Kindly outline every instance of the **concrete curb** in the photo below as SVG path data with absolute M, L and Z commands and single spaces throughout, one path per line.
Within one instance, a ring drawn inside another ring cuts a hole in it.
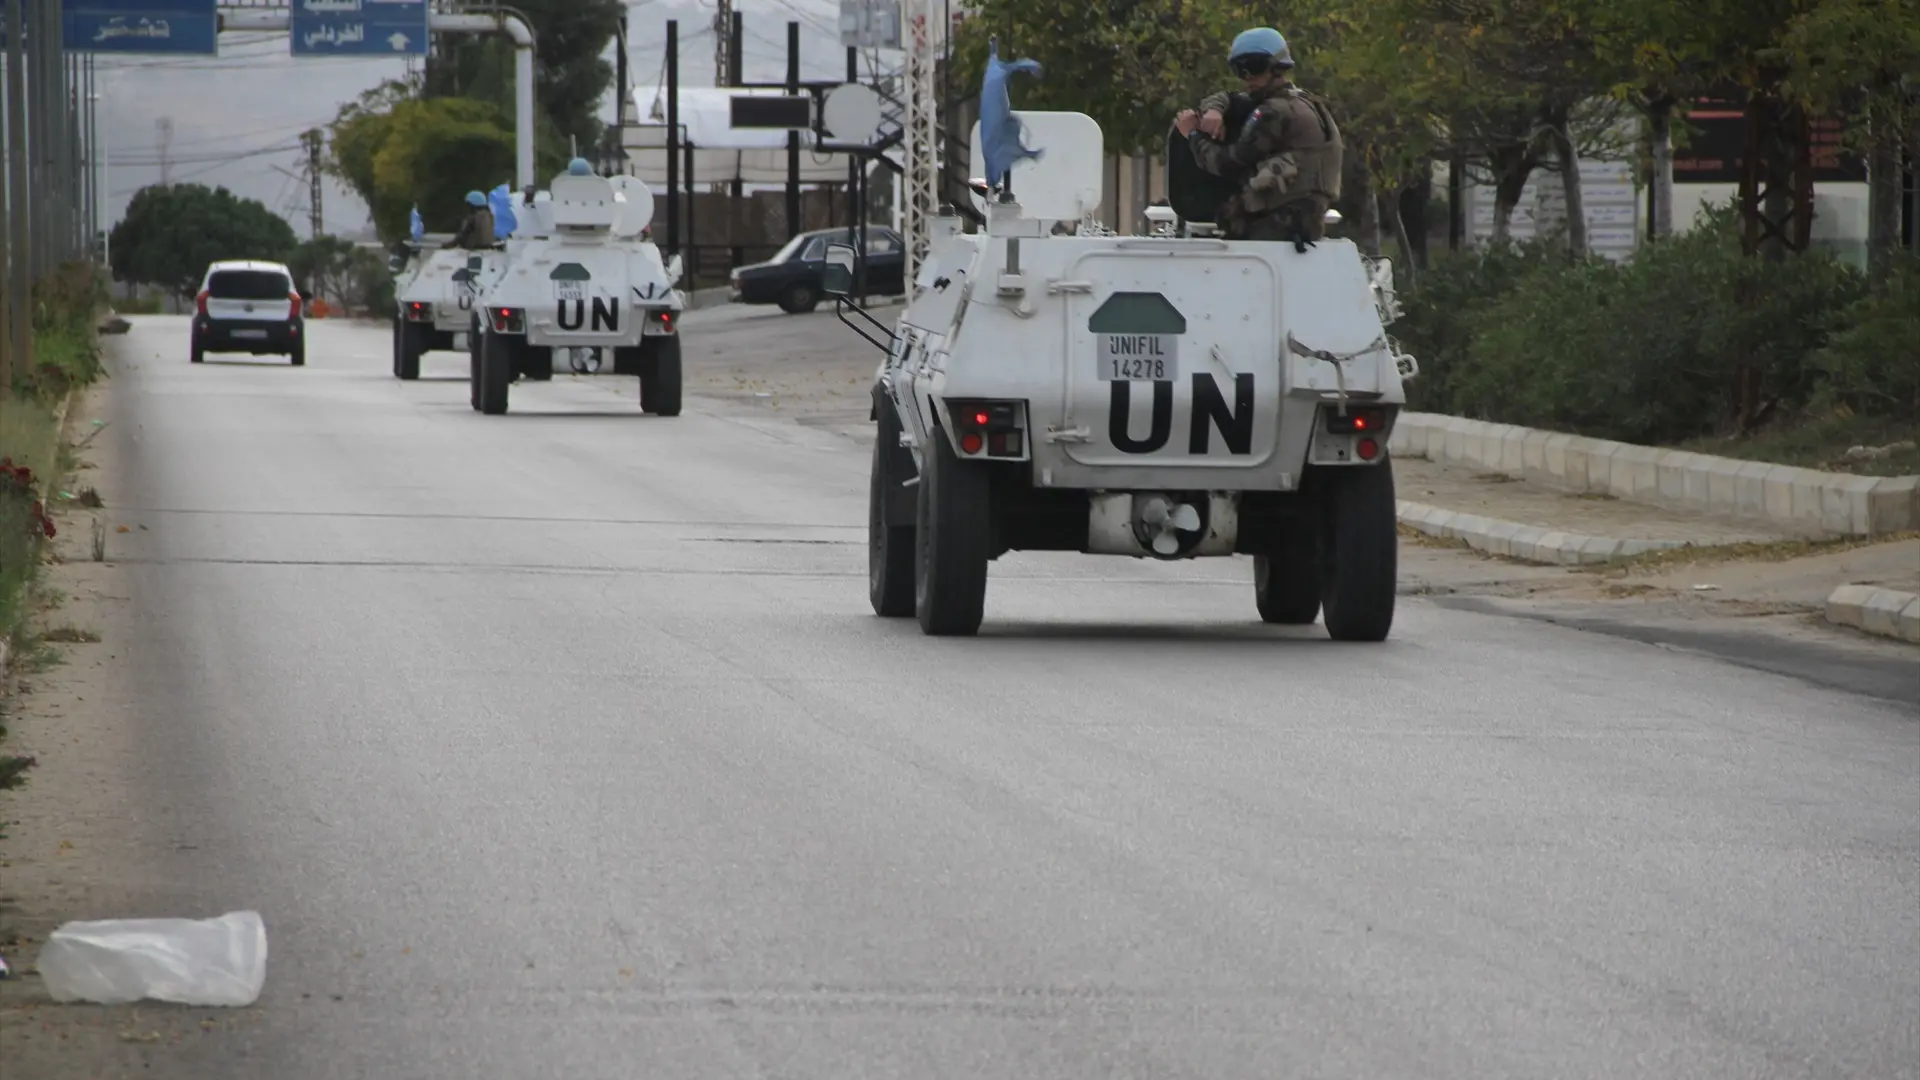
M 1391 452 L 1423 455 L 1438 463 L 1467 465 L 1579 493 L 1605 494 L 1646 504 L 1693 510 L 1746 521 L 1816 527 L 1833 536 L 1872 536 L 1920 528 L 1920 476 L 1885 477 L 1857 476 L 1650 447 L 1436 414 L 1405 412 L 1400 415 L 1388 440 Z
M 1581 566 L 1603 564 L 1615 559 L 1653 551 L 1693 546 L 1683 541 L 1602 537 L 1532 526 L 1485 516 L 1452 511 L 1422 503 L 1400 500 L 1397 504 L 1398 522 L 1430 536 L 1461 541 L 1474 550 L 1543 565 Z
M 1920 595 L 1868 585 L 1841 585 L 1831 593 L 1825 603 L 1825 617 L 1830 622 L 1877 635 L 1920 645 Z

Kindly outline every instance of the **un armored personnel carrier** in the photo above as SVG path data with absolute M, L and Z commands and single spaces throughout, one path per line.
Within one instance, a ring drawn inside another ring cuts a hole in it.
M 635 177 L 596 177 L 577 159 L 568 172 L 554 178 L 537 220 L 517 229 L 500 271 L 483 282 L 470 333 L 471 404 L 478 412 L 504 414 L 515 379 L 547 380 L 557 373 L 639 376 L 642 412 L 677 417 L 682 403 L 681 349 L 677 329 L 686 298 L 675 286 L 680 276 L 679 257 L 664 263 L 657 247 L 640 236 L 652 217 L 653 199 L 645 184 Z
M 1394 615 L 1398 544 L 1389 436 L 1416 367 L 1383 332 L 1391 302 L 1391 266 L 1370 266 L 1350 240 L 1324 239 L 1302 253 L 1292 243 L 1224 241 L 1170 207 L 1152 207 L 1147 235 L 1092 235 L 1101 196 L 1102 136 L 1095 121 L 1079 113 L 1020 112 L 1045 158 L 1018 163 L 1009 193 L 976 182 L 987 220 L 983 233 L 960 234 L 957 219 L 943 219 L 895 326 L 872 336 L 848 320 L 844 295 L 854 252 L 844 244 L 828 249 L 828 281 L 845 321 L 886 351 L 872 390 L 876 436 L 870 483 L 870 598 L 876 614 L 916 616 L 925 634 L 969 635 L 982 625 L 989 563 L 1009 551 L 1066 551 L 1167 560 L 1251 555 L 1255 608 L 1267 623 L 1307 625 L 1320 618 L 1337 641 L 1386 639 Z M 1175 191 L 1171 203 L 1213 207 Z M 1170 183 L 1197 171 L 1170 169 Z M 1176 137 L 1169 156 L 1186 152 Z
M 407 247 L 404 261 L 396 257 L 396 309 L 393 324 L 393 374 L 404 381 L 418 379 L 422 355 L 430 350 L 467 351 L 466 337 L 471 328 L 478 296 L 489 279 L 499 274 L 505 259 L 505 244 L 478 251 L 441 247 L 451 236 L 429 234 Z

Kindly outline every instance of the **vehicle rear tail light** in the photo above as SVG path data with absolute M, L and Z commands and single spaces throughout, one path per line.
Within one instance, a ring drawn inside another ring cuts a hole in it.
M 295 319 L 300 316 L 302 309 L 302 298 L 298 292 L 290 292 L 288 295 L 290 306 L 289 319 Z
M 1362 461 L 1372 461 L 1379 455 L 1379 445 L 1373 438 L 1362 438 L 1357 443 L 1356 452 Z
M 198 315 L 205 316 L 208 314 L 208 302 L 210 294 L 208 290 L 203 289 L 197 294 L 196 301 L 196 310 Z
M 965 456 L 983 455 L 992 458 L 1018 458 L 1024 453 L 1024 434 L 1020 403 L 1012 401 L 949 402 L 949 409 L 958 437 L 959 448 Z
M 488 308 L 493 331 L 501 333 L 517 333 L 521 331 L 521 310 L 506 307 Z
M 428 305 L 424 302 L 409 302 L 407 306 L 407 314 L 409 319 L 413 321 L 425 321 L 429 316 Z
M 1333 434 L 1378 434 L 1385 431 L 1388 419 L 1386 410 L 1378 408 L 1361 408 L 1349 407 L 1343 417 L 1336 408 L 1326 409 L 1326 430 Z
M 673 312 L 662 310 L 652 313 L 651 318 L 660 325 L 664 333 L 670 334 L 674 332 Z

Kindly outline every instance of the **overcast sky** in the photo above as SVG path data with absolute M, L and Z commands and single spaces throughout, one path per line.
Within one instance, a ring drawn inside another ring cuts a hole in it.
M 96 57 L 99 132 L 108 170 L 108 221 L 116 220 L 134 191 L 162 180 L 162 122 L 172 122 L 165 153 L 173 180 L 223 185 L 288 217 L 300 237 L 309 235 L 306 185 L 300 178 L 299 132 L 334 119 L 340 105 L 385 79 L 405 74 L 406 60 L 293 58 L 286 33 L 230 32 L 220 36 L 220 56 Z M 837 38 L 838 0 L 735 0 L 744 17 L 745 78 L 754 82 L 784 78 L 786 22 L 800 20 L 803 79 L 844 77 L 845 53 Z M 650 89 L 664 83 L 665 25 L 668 18 L 679 19 L 682 86 L 713 86 L 712 0 L 653 0 L 629 5 L 630 69 L 634 83 Z M 322 203 L 327 232 L 352 235 L 367 226 L 367 207 L 351 193 L 328 180 Z M 610 85 L 601 109 L 604 119 L 613 120 L 615 88 Z M 883 69 L 897 66 L 897 53 L 880 55 Z

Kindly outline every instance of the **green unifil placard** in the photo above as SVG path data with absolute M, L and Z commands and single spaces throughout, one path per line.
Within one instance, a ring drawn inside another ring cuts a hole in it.
M 1183 335 L 1186 329 L 1186 318 L 1164 295 L 1156 292 L 1115 292 L 1089 317 L 1088 330 L 1095 334 Z
M 580 264 L 568 261 L 557 266 L 550 272 L 550 280 L 559 281 L 584 281 L 591 280 L 592 276 L 588 270 Z

